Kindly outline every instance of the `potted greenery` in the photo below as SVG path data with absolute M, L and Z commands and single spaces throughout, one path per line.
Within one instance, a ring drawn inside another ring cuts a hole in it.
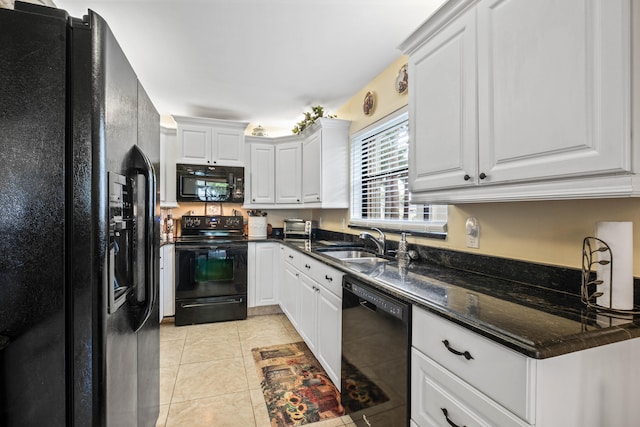
M 296 126 L 291 130 L 295 134 L 299 134 L 307 128 L 311 126 L 318 118 L 326 117 L 327 118 L 336 118 L 336 115 L 324 115 L 324 108 L 320 105 L 312 107 L 312 112 L 304 112 L 304 119 L 296 124 Z

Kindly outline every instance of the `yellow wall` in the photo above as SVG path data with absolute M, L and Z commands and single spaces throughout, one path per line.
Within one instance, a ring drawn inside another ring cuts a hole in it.
M 594 226 L 597 221 L 616 220 L 632 221 L 634 225 L 634 276 L 640 276 L 640 198 L 612 199 L 561 201 L 514 202 L 452 205 L 449 208 L 448 237 L 444 240 L 409 238 L 410 242 L 418 242 L 425 245 L 481 254 L 575 268 L 581 268 L 581 250 L 583 237 L 594 235 Z M 408 101 L 408 96 L 395 93 L 395 78 L 400 67 L 407 62 L 407 56 L 401 56 L 369 84 L 353 96 L 337 113 L 340 118 L 352 121 L 351 134 L 358 131 L 405 105 Z M 348 210 L 318 211 L 313 212 L 313 219 L 320 221 L 321 228 L 358 234 L 343 226 L 348 223 Z M 476 216 L 480 225 L 479 249 L 466 248 L 465 223 L 468 216 Z M 365 116 L 362 110 L 362 102 L 367 90 L 377 94 L 377 108 L 371 117 Z M 391 235 L 391 240 L 398 237 Z

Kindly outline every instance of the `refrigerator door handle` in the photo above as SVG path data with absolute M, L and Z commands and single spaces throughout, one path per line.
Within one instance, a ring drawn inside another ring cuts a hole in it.
M 155 173 L 152 164 L 139 147 L 136 144 L 132 149 L 132 157 L 133 173 L 143 176 L 145 183 L 144 206 L 144 235 L 142 243 L 145 252 L 144 263 L 144 287 L 145 302 L 144 311 L 139 322 L 134 328 L 135 332 L 139 331 L 150 319 L 155 304 L 156 294 L 156 279 L 154 276 L 153 262 L 155 249 L 154 234 L 156 185 L 155 178 Z

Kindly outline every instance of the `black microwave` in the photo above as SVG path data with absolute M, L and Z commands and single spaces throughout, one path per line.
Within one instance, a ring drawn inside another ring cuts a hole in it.
M 210 166 L 202 165 L 176 164 L 176 171 L 177 180 L 176 185 L 177 201 L 229 202 L 234 203 L 243 203 L 244 199 L 244 168 L 240 167 Z

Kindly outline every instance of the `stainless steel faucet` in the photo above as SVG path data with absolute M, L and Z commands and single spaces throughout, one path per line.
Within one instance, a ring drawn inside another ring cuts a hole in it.
M 375 238 L 372 234 L 366 231 L 362 232 L 359 236 L 360 239 L 366 240 L 366 238 L 370 238 L 373 241 L 377 248 L 378 253 L 381 255 L 385 255 L 386 251 L 386 242 L 384 233 L 380 229 L 376 228 L 371 228 L 379 233 L 379 237 Z

